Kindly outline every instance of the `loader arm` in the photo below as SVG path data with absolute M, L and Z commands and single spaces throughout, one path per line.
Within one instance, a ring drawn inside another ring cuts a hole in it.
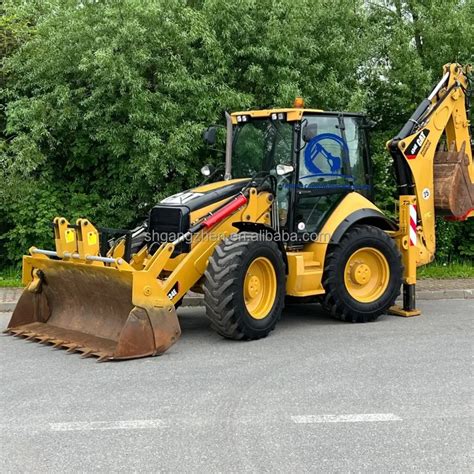
M 407 202 L 407 195 L 415 199 L 411 204 L 416 206 L 416 245 L 418 249 L 417 264 L 422 265 L 430 262 L 434 257 L 436 247 L 435 234 L 435 212 L 442 197 L 438 198 L 439 194 L 452 192 L 451 200 L 462 201 L 462 206 L 454 206 L 460 214 L 451 217 L 461 221 L 474 216 L 473 202 L 474 168 L 472 156 L 472 147 L 469 124 L 468 81 L 469 67 L 463 68 L 457 64 L 446 64 L 443 77 L 428 97 L 420 105 L 396 137 L 388 142 L 387 146 L 392 156 L 396 173 L 401 207 Z M 447 181 L 454 176 L 448 176 L 456 171 L 452 166 L 443 172 L 442 166 L 449 163 L 457 159 L 460 163 L 459 172 L 464 174 L 464 187 L 457 189 L 448 189 Z M 437 154 L 441 154 L 438 147 L 444 136 L 448 152 L 437 158 Z
M 74 226 L 64 218 L 58 217 L 54 219 L 55 251 L 31 247 L 30 255 L 23 258 L 23 282 L 26 286 L 5 332 L 83 353 L 84 356 L 95 356 L 102 360 L 135 358 L 163 354 L 179 337 L 181 332 L 176 313 L 176 307 L 186 292 L 194 286 L 204 274 L 211 254 L 219 243 L 237 230 L 236 224 L 247 222 L 269 225 L 274 194 L 254 188 L 244 182 L 241 191 L 227 199 L 193 222 L 186 233 L 169 242 L 163 242 L 156 251 L 150 252 L 146 245 L 127 262 L 123 256 L 125 245 L 122 240 L 104 256 L 100 254 L 100 231 L 86 219 L 78 219 Z M 181 242 L 188 239 L 192 241 L 191 249 L 177 257 L 174 265 L 170 265 L 174 251 Z

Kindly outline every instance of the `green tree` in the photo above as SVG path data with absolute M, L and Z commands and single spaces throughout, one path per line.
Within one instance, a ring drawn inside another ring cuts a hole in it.
M 5 180 L 10 183 L 8 201 L 3 203 L 10 230 L 4 235 L 9 255 L 18 255 L 24 247 L 23 235 L 40 242 L 50 233 L 46 222 L 56 214 L 77 217 L 84 214 L 99 223 L 120 226 L 136 221 L 139 204 L 155 200 L 164 194 L 185 188 L 195 181 L 199 167 L 200 134 L 204 124 L 214 120 L 222 110 L 242 101 L 238 93 L 229 88 L 215 66 L 219 61 L 219 48 L 202 14 L 178 2 L 144 2 L 138 1 L 83 3 L 63 1 L 54 13 L 37 19 L 36 34 L 5 63 L 8 82 L 6 93 L 8 103 L 6 132 L 11 141 L 3 157 L 3 167 L 6 172 Z M 38 209 L 44 210 L 47 219 L 39 216 Z
M 31 245 L 50 245 L 50 220 L 57 214 L 73 219 L 84 215 L 100 225 L 128 227 L 142 218 L 141 210 L 165 196 L 198 183 L 198 169 L 210 159 L 200 137 L 205 125 L 222 121 L 222 111 L 258 107 L 290 105 L 296 95 L 302 95 L 311 108 L 366 111 L 378 122 L 373 145 L 378 203 L 390 211 L 394 208 L 394 189 L 389 155 L 384 151 L 384 143 L 399 129 L 439 75 L 442 64 L 455 60 L 464 62 L 473 57 L 473 2 L 457 0 L 408 1 L 318 0 L 148 0 L 82 1 L 74 0 L 4 0 L 2 26 L 4 45 L 2 100 L 6 103 L 0 158 L 0 252 L 13 262 Z M 460 233 L 452 236 L 453 252 L 460 250 Z
M 439 80 L 443 65 L 450 62 L 469 63 L 474 60 L 474 2 L 462 0 L 381 0 L 369 3 L 372 38 L 372 58 L 365 66 L 364 80 L 368 92 L 367 109 L 370 116 L 377 121 L 378 125 L 373 136 L 374 146 L 375 177 L 376 198 L 379 204 L 390 212 L 394 210 L 393 199 L 396 189 L 390 162 L 382 146 L 386 141 L 395 136 L 417 106 L 427 95 L 435 83 Z M 461 256 L 473 258 L 472 249 L 468 250 L 469 244 L 464 237 L 468 237 L 472 223 L 451 224 L 439 219 L 437 229 L 438 252 L 436 257 L 442 260 L 450 260 Z
M 120 226 L 133 225 L 139 206 L 195 184 L 199 169 L 206 156 L 200 137 L 204 125 L 220 120 L 223 110 L 275 104 L 290 104 L 295 95 L 303 93 L 314 106 L 349 108 L 361 106 L 363 94 L 356 75 L 356 65 L 366 58 L 363 35 L 365 15 L 361 2 L 342 1 L 340 14 L 335 13 L 331 1 L 241 1 L 232 5 L 223 0 L 202 2 L 125 0 L 112 2 L 82 2 L 59 0 L 50 4 L 52 13 L 35 16 L 35 34 L 6 63 L 7 85 L 5 96 L 8 103 L 6 131 L 10 143 L 2 158 L 4 182 L 10 183 L 2 204 L 7 231 L 3 236 L 8 255 L 18 256 L 31 243 L 42 244 L 49 233 L 48 220 L 57 214 L 73 217 L 85 215 L 102 225 Z M 23 2 L 9 0 L 9 12 L 27 8 Z

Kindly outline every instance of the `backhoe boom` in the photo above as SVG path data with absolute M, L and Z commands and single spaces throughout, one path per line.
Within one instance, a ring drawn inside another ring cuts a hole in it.
M 395 237 L 401 250 L 405 268 L 404 282 L 406 300 L 412 302 L 404 306 L 409 312 L 414 310 L 414 288 L 409 288 L 416 283 L 416 267 L 431 262 L 434 258 L 436 249 L 435 226 L 435 212 L 447 214 L 450 219 L 463 220 L 474 216 L 474 166 L 472 156 L 472 140 L 470 135 L 468 90 L 470 66 L 463 68 L 457 64 L 446 64 L 443 77 L 430 94 L 418 107 L 396 137 L 386 144 L 393 158 L 398 183 L 400 214 L 400 229 Z

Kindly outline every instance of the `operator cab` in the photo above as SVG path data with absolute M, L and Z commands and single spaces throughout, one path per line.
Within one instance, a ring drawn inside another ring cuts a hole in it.
M 246 178 L 268 174 L 276 178 L 277 185 L 276 194 L 280 229 L 298 236 L 298 240 L 308 240 L 308 234 L 317 233 L 340 200 L 349 192 L 357 192 L 371 199 L 372 195 L 371 171 L 368 138 L 368 121 L 363 114 L 344 112 L 329 112 L 311 109 L 293 108 L 242 112 L 232 113 L 233 142 L 231 170 L 225 171 L 234 178 Z

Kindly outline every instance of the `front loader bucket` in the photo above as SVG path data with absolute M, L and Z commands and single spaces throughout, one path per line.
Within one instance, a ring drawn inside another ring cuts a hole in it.
M 24 291 L 14 311 L 6 332 L 47 343 L 81 352 L 86 356 L 98 356 L 100 360 L 113 359 L 127 359 L 162 354 L 179 338 L 180 329 L 175 309 L 172 305 L 157 307 L 152 304 L 148 307 L 134 306 L 132 302 L 133 272 L 121 272 L 113 268 L 55 260 L 27 257 L 32 268 L 41 270 L 41 282 L 38 286 L 31 285 Z
M 464 219 L 474 208 L 474 183 L 471 181 L 469 173 L 469 160 L 463 149 L 459 152 L 437 152 L 434 161 L 434 194 L 435 208 L 443 214 L 452 216 L 457 219 Z

